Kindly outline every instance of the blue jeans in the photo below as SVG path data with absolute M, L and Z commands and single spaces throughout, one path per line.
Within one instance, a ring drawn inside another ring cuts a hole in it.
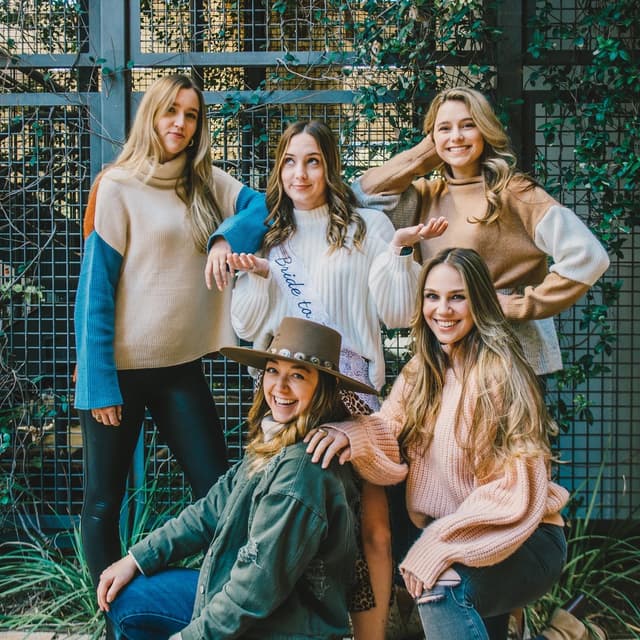
M 111 622 L 116 640 L 165 640 L 171 635 L 181 630 L 188 625 L 191 619 L 194 605 L 199 571 L 190 569 L 171 568 L 149 577 L 139 575 L 121 591 L 111 605 L 107 615 Z
M 431 601 L 417 604 L 426 640 L 440 640 L 446 638 L 458 640 L 506 640 L 509 612 L 532 602 L 542 596 L 558 580 L 566 559 L 566 541 L 562 527 L 542 523 L 524 544 L 515 553 L 496 565 L 478 568 L 457 564 L 452 565 L 461 577 L 461 583 L 454 587 L 443 587 L 438 585 L 422 594 L 431 596 Z

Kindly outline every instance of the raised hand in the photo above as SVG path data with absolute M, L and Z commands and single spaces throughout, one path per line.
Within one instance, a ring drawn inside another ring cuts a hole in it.
M 395 233 L 391 244 L 395 247 L 412 246 L 421 240 L 424 240 L 437 237 L 443 234 L 448 226 L 448 221 L 443 217 L 429 219 L 426 223 L 421 223 L 417 225 L 397 229 Z

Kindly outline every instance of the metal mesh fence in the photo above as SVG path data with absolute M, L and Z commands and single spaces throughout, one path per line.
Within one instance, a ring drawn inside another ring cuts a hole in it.
M 82 450 L 78 428 L 70 412 L 70 383 L 73 352 L 71 312 L 80 264 L 80 219 L 90 181 L 89 169 L 88 115 L 85 109 L 75 106 L 48 106 L 44 107 L 12 107 L 0 109 L 0 156 L 3 162 L 0 220 L 0 255 L 3 289 L 11 292 L 10 300 L 3 308 L 2 329 L 8 337 L 8 350 L 15 363 L 22 363 L 13 384 L 24 386 L 25 397 L 30 397 L 32 390 L 29 381 L 35 382 L 40 393 L 39 402 L 33 401 L 31 413 L 21 426 L 20 445 L 15 452 L 13 461 L 18 467 L 20 482 L 24 482 L 38 504 L 65 511 L 81 501 Z
M 632 363 L 637 362 L 640 355 L 636 326 L 633 322 L 633 309 L 637 308 L 639 281 L 634 265 L 638 257 L 638 231 L 625 238 L 623 255 L 612 259 L 611 267 L 600 282 L 612 284 L 618 281 L 623 282 L 619 302 L 612 311 L 611 325 L 615 327 L 617 349 L 607 356 L 598 355 L 598 336 L 593 334 L 584 314 L 584 301 L 556 318 L 562 350 L 574 361 L 593 358 L 596 364 L 604 367 L 603 375 L 591 377 L 571 392 L 550 381 L 548 396 L 550 402 L 572 404 L 576 410 L 570 429 L 558 437 L 557 448 L 561 462 L 558 466 L 558 477 L 564 486 L 588 496 L 595 496 L 598 516 L 612 519 L 636 515 L 640 485 L 640 473 L 633 461 L 640 447 L 640 436 L 633 427 L 640 421 L 640 399 L 631 390 L 637 387 L 638 375 Z M 551 190 L 557 190 L 560 178 L 567 180 L 585 170 L 575 153 L 577 134 L 570 126 L 563 126 L 561 135 L 554 134 L 558 117 L 566 118 L 560 106 L 548 107 L 532 97 L 533 129 L 537 132 L 535 146 L 538 158 L 536 173 Z M 591 228 L 596 225 L 594 201 L 596 195 L 589 187 L 567 190 L 554 194 L 562 203 L 575 211 Z M 625 117 L 599 130 L 609 149 L 617 143 L 625 127 Z M 597 286 L 588 296 L 597 299 L 599 295 Z
M 334 3 L 315 0 L 291 3 L 284 0 L 277 0 L 271 3 L 259 3 L 243 0 L 236 2 L 213 0 L 197 3 L 186 0 L 158 1 L 148 0 L 141 3 L 140 19 L 142 35 L 140 45 L 142 53 L 171 52 L 177 49 L 210 52 L 309 51 L 335 50 L 337 45 L 348 48 L 353 39 L 353 31 L 348 28 L 354 21 L 347 4 L 343 10 L 337 10 Z
M 95 97 L 123 88 L 99 65 L 76 67 L 65 58 L 60 65 L 11 67 L 2 73 L 2 93 L 15 95 L 15 100 L 0 102 L 0 270 L 2 288 L 19 286 L 0 319 L 13 362 L 20 363 L 19 378 L 26 409 L 18 446 L 0 458 L 0 465 L 16 465 L 27 491 L 26 507 L 56 517 L 79 514 L 82 492 L 82 444 L 72 402 L 74 354 L 72 315 L 82 248 L 81 222 L 91 180 L 104 161 L 98 153 L 108 117 L 120 119 L 123 133 L 141 95 L 155 78 L 175 70 L 200 76 L 207 97 L 213 158 L 218 166 L 255 188 L 264 189 L 279 136 L 290 120 L 323 118 L 338 135 L 347 180 L 390 156 L 399 131 L 419 121 L 419 103 L 412 114 L 391 101 L 380 108 L 375 119 L 364 118 L 349 92 L 363 86 L 388 84 L 406 71 L 396 67 L 379 73 L 371 66 L 351 66 L 346 74 L 339 61 L 326 57 L 322 66 L 306 64 L 301 52 L 325 53 L 339 47 L 350 52 L 354 40 L 350 25 L 360 16 L 332 8 L 337 4 L 315 0 L 264 3 L 241 1 L 144 0 L 130 3 L 127 18 L 140 27 L 131 37 L 139 51 L 131 51 L 130 94 L 121 113 L 100 113 L 90 101 L 82 105 L 69 99 L 69 91 L 89 87 Z M 592 483 L 603 468 L 599 517 L 621 518 L 632 513 L 640 498 L 640 477 L 631 460 L 640 448 L 638 382 L 635 363 L 640 355 L 634 313 L 638 308 L 640 287 L 634 267 L 638 252 L 636 230 L 606 276 L 606 282 L 625 281 L 614 319 L 618 342 L 613 354 L 600 359 L 610 369 L 577 389 L 589 404 L 558 443 L 564 462 L 558 473 L 564 485 L 575 488 Z M 0 34 L 13 54 L 86 54 L 98 36 L 89 33 L 91 2 L 15 2 L 0 4 Z M 240 459 L 243 445 L 242 422 L 252 399 L 252 384 L 245 370 L 219 357 L 203 361 L 224 426 L 230 460 Z M 560 113 L 543 109 L 539 93 L 524 93 L 530 109 L 540 179 L 553 188 L 554 180 L 581 170 L 573 152 L 575 132 L 565 128 L 559 140 L 545 135 Z M 189 492 L 180 471 L 148 419 L 144 427 L 146 478 L 160 488 L 159 504 L 170 504 Z M 558 318 L 563 348 L 574 357 L 592 354 L 595 340 L 583 323 L 582 304 Z M 385 336 L 388 382 L 393 381 L 406 357 L 406 332 L 387 332 Z M 591 191 L 587 189 L 558 193 L 558 198 L 592 225 Z M 565 46 L 561 27 L 577 18 L 576 2 L 557 1 L 552 4 L 558 20 L 558 50 Z M 193 68 L 179 59 L 183 52 L 231 55 Z M 453 82 L 472 77 L 468 67 L 443 66 L 435 71 Z M 283 52 L 277 61 L 260 62 L 253 56 L 245 66 L 230 54 Z M 550 402 L 573 402 L 573 395 L 549 385 Z M 253 103 L 246 91 L 261 88 L 267 97 Z M 434 27 L 427 15 L 417 28 Z M 613 145 L 618 130 L 608 130 Z M 295 60 L 287 58 L 287 51 L 298 52 Z M 380 14 L 388 3 L 377 3 Z M 381 39 L 393 35 L 380 30 Z
M 76 53 L 80 51 L 88 37 L 88 20 L 87 1 L 69 2 L 62 0 L 54 0 L 50 2 L 44 2 L 37 0 L 6 0 L 0 4 L 0 39 L 12 54 Z

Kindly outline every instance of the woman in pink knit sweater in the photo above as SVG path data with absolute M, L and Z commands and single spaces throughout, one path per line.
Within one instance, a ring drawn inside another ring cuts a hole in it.
M 416 601 L 426 638 L 506 639 L 509 612 L 542 596 L 560 576 L 567 552 L 560 511 L 568 499 L 568 491 L 551 481 L 549 436 L 556 428 L 544 405 L 539 382 L 499 304 L 486 264 L 473 249 L 444 249 L 426 263 L 421 273 L 416 313 L 412 321 L 414 357 L 407 363 L 379 412 L 317 430 L 307 437 L 314 461 L 327 465 L 336 454 L 342 463 L 350 460 L 365 479 L 383 486 L 407 480 L 406 502 L 410 517 L 421 533 L 399 566 L 407 589 Z

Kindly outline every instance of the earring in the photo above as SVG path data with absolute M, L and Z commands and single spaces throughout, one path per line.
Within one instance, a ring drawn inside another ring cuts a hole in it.
M 194 144 L 194 140 L 192 137 L 191 139 L 187 146 L 189 147 L 187 148 L 191 148 L 193 147 L 195 143 Z

